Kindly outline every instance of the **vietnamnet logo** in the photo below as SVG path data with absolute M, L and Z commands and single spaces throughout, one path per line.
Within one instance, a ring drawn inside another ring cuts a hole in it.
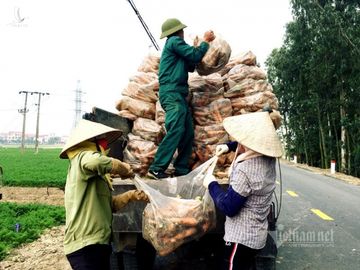
M 28 21 L 28 17 L 24 17 L 22 14 L 21 9 L 18 7 L 14 7 L 14 20 L 8 25 L 15 27 L 26 27 L 29 26 L 25 23 Z
M 282 224 L 277 225 L 277 236 L 276 234 L 277 242 L 277 246 L 279 247 L 283 245 L 291 247 L 334 247 L 335 243 L 334 234 L 334 229 L 326 230 L 308 230 L 300 229 L 300 226 L 296 228 L 287 228 Z

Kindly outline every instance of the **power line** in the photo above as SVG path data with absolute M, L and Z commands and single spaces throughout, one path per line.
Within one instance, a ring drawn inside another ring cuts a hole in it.
M 132 0 L 128 0 L 129 4 L 130 4 L 134 11 L 141 23 L 146 32 L 155 48 L 158 52 L 160 49 L 160 48 L 152 34 L 150 30 L 143 19 L 136 7 L 133 1 Z
M 82 94 L 85 93 L 81 91 L 80 82 L 80 80 L 78 80 L 77 83 L 77 87 L 75 91 L 75 96 L 76 94 L 75 101 L 75 117 L 73 126 L 75 127 L 80 119 L 81 119 L 82 110 L 81 106 L 83 102 L 82 99 Z
M 11 129 L 15 129 L 15 127 L 16 123 L 15 123 L 19 116 L 17 115 L 13 115 L 13 117 L 9 119 L 8 120 L 4 126 L 3 124 L 2 130 L 1 128 L 0 132 L 5 133 L 5 131 L 9 131 L 10 130 L 11 132 Z M 11 128 L 8 127 L 11 126 Z
M 0 108 L 0 111 L 18 111 L 18 101 L 12 100 L 9 99 L 12 97 L 7 97 L 6 104 L 1 104 L 2 108 Z M 6 105 L 6 109 L 5 107 Z
M 13 108 L 9 108 L 7 109 L 0 109 L 0 111 L 14 111 L 19 109 Z

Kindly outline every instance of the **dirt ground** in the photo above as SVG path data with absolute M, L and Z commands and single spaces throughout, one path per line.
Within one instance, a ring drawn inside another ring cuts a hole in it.
M 65 226 L 59 226 L 46 230 L 39 239 L 31 243 L 23 245 L 13 250 L 9 256 L 4 260 L 0 262 L 0 270 L 51 270 L 72 270 L 63 252 L 63 238 Z M 56 205 L 64 205 L 64 194 L 63 190 L 56 188 L 36 188 L 14 187 L 0 187 L 0 193 L 2 193 L 2 198 L 1 202 L 38 203 Z
M 16 249 L 4 260 L 0 262 L 0 269 L 3 270 L 51 270 L 72 270 L 63 252 L 63 244 L 62 244 L 65 226 L 59 226 L 45 231 L 39 239 L 31 243 L 22 246 Z
M 0 262 L 0 270 L 51 270 L 70 270 L 71 268 L 63 252 L 63 244 L 64 226 L 59 226 L 45 231 L 41 237 L 36 241 L 19 247 L 13 250 L 9 256 L 4 260 Z M 26 203 L 33 202 L 56 205 L 63 205 L 64 201 L 64 194 L 63 190 L 56 188 L 33 188 L 11 187 L 0 187 L 0 193 L 2 193 L 2 201 Z M 282 159 L 282 162 L 320 174 L 329 176 L 347 182 L 351 184 L 360 186 L 360 179 L 339 173 L 331 174 L 329 169 L 326 170 L 312 167 L 301 164 L 295 164 Z
M 8 187 L 0 187 L 0 193 L 2 193 L 2 202 L 6 202 L 29 203 L 37 203 L 53 205 L 64 205 L 64 191 L 58 188 L 41 188 L 19 187 Z

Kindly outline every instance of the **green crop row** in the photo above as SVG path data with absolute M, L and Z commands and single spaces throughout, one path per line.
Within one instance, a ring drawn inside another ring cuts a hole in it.
M 33 149 L 26 149 L 22 151 L 18 148 L 0 148 L 0 166 L 2 169 L 2 177 L 0 174 L 0 179 L 3 185 L 12 186 L 28 186 L 39 187 L 43 186 L 56 187 L 64 187 L 65 185 L 68 164 L 68 160 L 64 160 L 59 158 L 60 149 L 39 149 L 39 153 L 35 153 Z
M 24 243 L 29 243 L 37 239 L 44 230 L 51 227 L 61 225 L 65 223 L 65 212 L 64 207 L 47 205 L 33 204 L 0 203 L 0 211 L 1 215 L 0 222 L 0 261 L 6 257 L 11 249 L 16 247 Z

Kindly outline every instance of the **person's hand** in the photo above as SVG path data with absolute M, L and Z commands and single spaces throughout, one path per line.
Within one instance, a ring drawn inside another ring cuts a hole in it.
M 117 159 L 112 158 L 112 168 L 110 172 L 112 174 L 116 175 L 120 175 L 120 177 L 126 178 L 130 178 L 134 176 L 133 170 L 132 169 L 130 165 Z
M 221 156 L 223 154 L 228 152 L 229 151 L 229 147 L 225 144 L 219 144 L 221 145 L 217 145 L 216 148 L 215 152 L 216 156 Z
M 199 38 L 197 35 L 193 41 L 193 45 L 194 47 L 198 47 L 199 39 Z
M 213 174 L 207 174 L 204 179 L 203 182 L 203 186 L 207 189 L 210 183 L 215 182 L 213 181 L 217 181 L 217 180 Z
M 128 191 L 118 195 L 112 197 L 113 211 L 115 212 L 124 207 L 131 201 L 142 201 L 149 202 L 148 196 L 142 191 L 138 190 L 131 190 L 129 191 Z
M 141 190 L 134 190 L 133 194 L 132 192 L 131 200 L 134 201 L 142 201 L 149 202 L 149 199 L 145 192 Z
M 208 31 L 204 33 L 204 38 L 203 38 L 207 43 L 208 41 L 208 43 L 212 41 L 217 37 L 213 34 L 215 33 L 211 30 Z

